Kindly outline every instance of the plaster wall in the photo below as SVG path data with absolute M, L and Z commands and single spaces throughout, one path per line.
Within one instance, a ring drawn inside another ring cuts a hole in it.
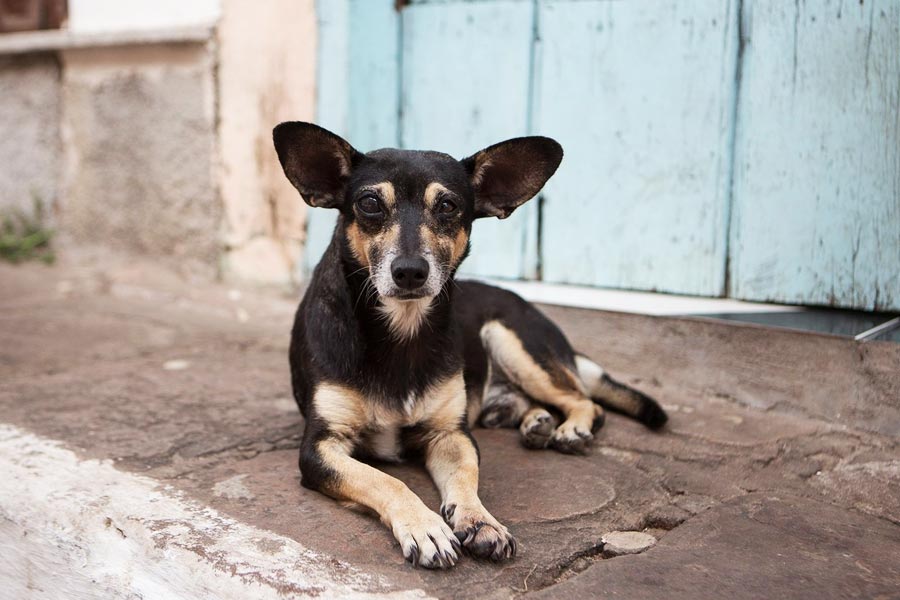
M 224 0 L 218 31 L 218 95 L 220 99 L 218 131 L 221 151 L 220 189 L 224 213 L 224 245 L 223 274 L 225 278 L 264 283 L 290 283 L 300 258 L 305 236 L 306 206 L 282 173 L 271 140 L 271 129 L 283 120 L 313 120 L 315 107 L 316 61 L 316 21 L 313 0 L 274 0 L 261 4 L 237 0 Z
M 140 254 L 174 264 L 182 271 L 214 276 L 220 249 L 221 204 L 216 189 L 216 152 L 214 58 L 211 45 L 194 43 L 63 50 L 62 131 L 64 159 L 60 227 L 67 241 L 84 245 L 98 245 L 117 251 Z
M 54 206 L 58 193 L 58 174 L 60 150 L 59 128 L 60 114 L 59 64 L 54 53 L 44 53 L 25 56 L 0 57 L 0 127 L 3 133 L 0 143 L 0 215 L 20 212 L 30 214 L 37 198 L 47 210 Z

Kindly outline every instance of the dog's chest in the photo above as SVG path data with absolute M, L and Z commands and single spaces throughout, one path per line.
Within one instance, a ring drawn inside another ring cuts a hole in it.
M 400 401 L 393 403 L 399 409 L 389 410 L 372 410 L 360 438 L 361 444 L 368 453 L 377 458 L 388 461 L 399 461 L 405 450 L 403 431 L 429 421 L 434 415 L 438 408 L 430 395 L 409 394 Z
M 407 446 L 410 436 L 403 434 L 413 428 L 425 431 L 433 430 L 437 431 L 456 428 L 464 416 L 466 403 L 464 385 L 461 374 L 441 384 L 430 388 L 421 394 L 410 394 L 400 402 L 393 403 L 397 408 L 389 410 L 375 409 L 368 411 L 366 422 L 361 432 L 360 441 L 367 451 L 374 456 L 383 460 L 399 460 Z

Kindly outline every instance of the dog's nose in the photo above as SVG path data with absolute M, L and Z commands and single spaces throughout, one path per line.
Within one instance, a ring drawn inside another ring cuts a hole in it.
M 397 286 L 406 290 L 413 290 L 422 286 L 425 282 L 429 273 L 429 264 L 424 258 L 418 257 L 401 257 L 396 259 L 392 262 L 391 269 L 392 278 Z

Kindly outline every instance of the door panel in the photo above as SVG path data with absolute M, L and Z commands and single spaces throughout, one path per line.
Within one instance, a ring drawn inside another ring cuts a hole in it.
M 732 230 L 731 295 L 745 299 L 818 304 L 869 309 L 900 309 L 900 35 L 900 4 L 894 0 L 789 3 L 778 0 L 745 0 L 746 29 L 749 41 L 744 52 L 736 141 L 734 214 Z
M 729 171 L 737 35 L 735 2 L 664 0 L 621 1 L 615 0 L 546 0 L 539 2 L 540 75 L 537 81 L 536 123 L 539 129 L 559 139 L 567 153 L 560 169 L 547 188 L 543 216 L 543 277 L 547 281 L 718 296 L 724 289 Z
M 397 147 L 399 132 L 399 21 L 394 0 L 317 0 L 317 14 L 319 25 L 319 53 L 317 103 L 317 123 L 344 137 L 360 151 L 367 152 L 381 147 Z M 338 214 L 336 210 L 310 209 L 307 213 L 307 236 L 303 269 L 307 274 L 315 267 L 330 242 Z
M 405 148 L 441 150 L 461 159 L 490 144 L 527 133 L 529 122 L 529 101 L 533 23 L 533 3 L 528 0 L 492 0 L 480 2 L 450 1 L 435 3 L 413 3 L 402 10 L 402 96 L 401 143 Z M 515 278 L 535 276 L 537 203 L 532 201 L 521 207 L 507 220 L 483 219 L 474 222 L 472 239 L 472 254 L 465 262 L 461 271 L 466 274 Z

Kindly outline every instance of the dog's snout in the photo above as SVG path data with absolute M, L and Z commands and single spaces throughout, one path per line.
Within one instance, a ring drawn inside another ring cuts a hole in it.
M 398 257 L 391 264 L 391 272 L 393 280 L 398 287 L 407 290 L 413 290 L 418 288 L 425 284 L 429 274 L 429 264 L 423 257 Z

